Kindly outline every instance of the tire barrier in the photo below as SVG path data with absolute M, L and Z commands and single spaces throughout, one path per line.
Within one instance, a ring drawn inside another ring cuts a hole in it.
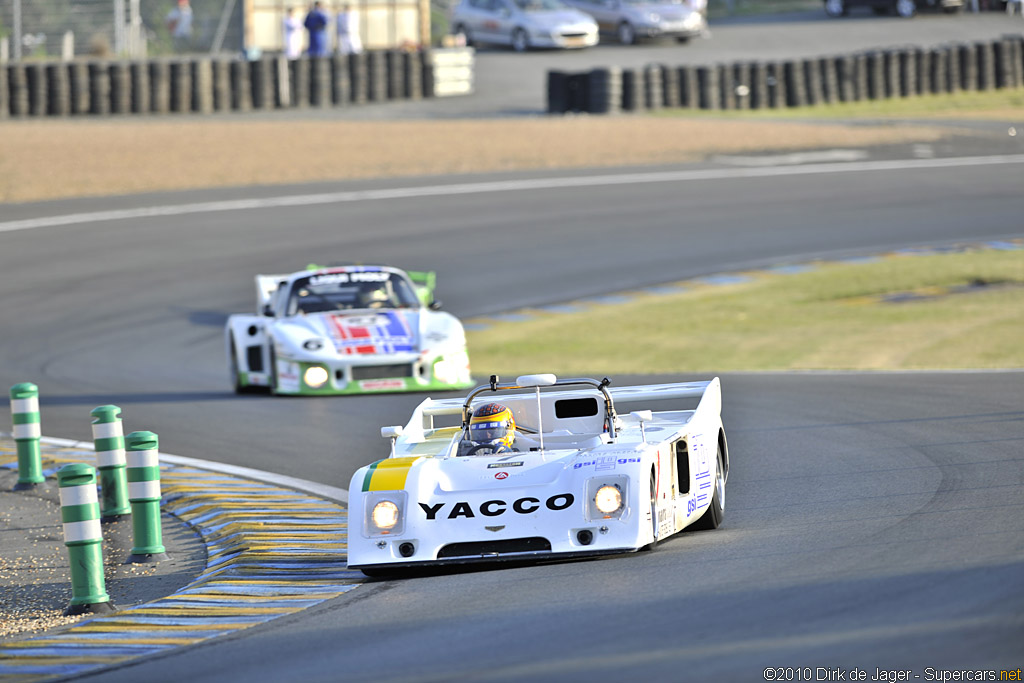
M 64 543 L 68 550 L 72 587 L 72 599 L 63 614 L 105 613 L 113 611 L 105 586 L 100 515 L 96 487 L 96 476 L 94 468 L 81 462 L 64 466 L 58 472 L 59 492 Z
M 131 112 L 137 114 L 144 114 L 149 113 L 150 109 L 151 90 L 150 81 L 150 73 L 146 64 L 142 63 L 130 63 L 129 69 L 131 84 Z
M 158 562 L 167 559 L 166 549 L 162 543 L 160 478 L 157 435 L 147 431 L 135 431 L 125 437 L 126 453 L 126 476 L 133 528 L 133 545 L 130 555 L 125 564 Z
M 547 72 L 547 111 L 551 113 L 586 112 L 600 114 L 660 109 L 664 107 L 715 110 L 767 109 L 910 97 L 920 95 L 992 90 L 1024 87 L 1024 35 L 1006 35 L 996 41 L 954 44 L 936 48 L 902 48 L 809 59 L 674 67 L 656 64 L 639 69 L 596 69 L 583 73 Z
M 18 490 L 31 489 L 44 481 L 41 465 L 40 446 L 41 430 L 38 397 L 38 387 L 32 383 L 19 383 L 10 388 L 10 402 L 12 418 L 12 434 L 15 441 L 18 461 L 18 481 L 13 489 Z
M 0 119 L 51 116 L 214 113 L 231 111 L 240 112 L 281 108 L 336 107 L 373 102 L 412 100 L 472 93 L 475 54 L 472 48 L 445 48 L 415 52 L 391 50 L 321 58 L 288 60 L 282 56 L 261 57 L 253 61 L 204 57 L 178 60 L 36 62 L 32 61 L 0 64 Z
M 375 51 L 365 53 L 366 57 L 366 69 L 367 99 L 371 102 L 380 102 L 387 99 L 387 64 L 384 53 Z
M 126 114 L 131 112 L 131 95 L 128 64 L 124 62 L 114 62 L 109 65 L 110 91 L 111 106 L 110 112 L 114 114 Z
M 348 56 L 348 65 L 351 97 L 350 102 L 354 104 L 366 104 L 368 100 L 367 71 L 367 60 L 365 52 L 357 54 L 352 54 Z
M 92 430 L 101 494 L 100 521 L 111 521 L 131 512 L 127 496 L 125 444 L 119 406 L 105 405 L 92 410 Z
M 275 107 L 274 62 L 271 58 L 262 58 L 248 63 L 237 61 L 233 61 L 229 64 L 230 84 L 229 88 L 231 105 L 230 109 L 237 111 L 262 110 L 271 110 Z
M 322 108 L 332 106 L 332 83 L 330 58 L 324 57 L 310 59 L 310 86 L 309 90 L 311 106 Z
M 421 100 L 423 97 L 423 63 L 417 53 L 403 52 L 401 56 L 403 64 L 403 86 L 404 98 L 411 100 Z

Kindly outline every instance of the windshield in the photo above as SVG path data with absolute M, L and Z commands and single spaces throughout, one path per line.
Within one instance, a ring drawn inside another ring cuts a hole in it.
M 521 11 L 528 12 L 553 11 L 566 9 L 567 5 L 560 0 L 513 0 L 514 3 Z
M 397 274 L 383 271 L 339 272 L 312 275 L 298 279 L 293 283 L 289 297 L 286 315 L 354 309 L 418 308 L 420 303 L 412 287 L 405 278 Z

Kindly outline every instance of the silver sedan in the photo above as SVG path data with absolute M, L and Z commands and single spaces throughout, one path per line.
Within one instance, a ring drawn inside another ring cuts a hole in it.
M 691 38 L 706 35 L 708 30 L 706 16 L 706 0 L 685 0 L 681 1 L 663 0 L 565 0 L 571 5 L 593 16 L 597 22 L 601 31 L 614 34 L 622 44 L 633 44 L 639 38 L 657 38 L 664 37 L 675 38 L 680 42 L 685 42 Z
M 516 51 L 524 51 L 532 47 L 559 48 L 579 48 L 592 46 L 598 43 L 598 26 L 592 17 L 567 5 L 561 0 L 461 0 L 453 11 L 452 18 L 453 33 L 464 37 L 467 44 L 486 43 L 509 45 Z

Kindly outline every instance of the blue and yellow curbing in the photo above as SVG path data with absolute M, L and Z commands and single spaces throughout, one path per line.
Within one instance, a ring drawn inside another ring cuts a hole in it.
M 139 657 L 189 645 L 254 626 L 316 605 L 352 590 L 366 579 L 361 572 L 346 569 L 347 510 L 341 505 L 282 487 L 194 467 L 162 462 L 160 467 L 163 510 L 196 530 L 208 550 L 205 570 L 185 587 L 162 599 L 113 613 L 85 619 L 61 631 L 0 646 L 0 681 L 42 681 L 95 671 Z M 95 451 L 88 445 L 44 439 L 41 449 L 44 475 L 50 476 L 66 463 L 94 463 Z M 17 468 L 16 450 L 12 440 L 0 435 L 0 467 Z

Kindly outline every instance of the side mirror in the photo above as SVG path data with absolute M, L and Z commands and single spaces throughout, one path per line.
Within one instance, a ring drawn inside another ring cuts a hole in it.
M 430 304 L 428 308 L 435 311 L 441 310 L 442 306 L 442 301 L 434 299 Z
M 404 428 L 401 426 L 387 426 L 381 428 L 380 432 L 382 437 L 391 440 L 391 457 L 395 457 L 395 451 L 396 439 L 404 433 Z
M 403 435 L 404 431 L 404 427 L 400 426 L 386 426 L 381 428 L 380 431 L 381 437 L 387 439 L 394 439 Z
M 266 317 L 274 317 L 274 312 L 271 304 L 268 303 L 263 305 L 262 311 L 262 315 Z

